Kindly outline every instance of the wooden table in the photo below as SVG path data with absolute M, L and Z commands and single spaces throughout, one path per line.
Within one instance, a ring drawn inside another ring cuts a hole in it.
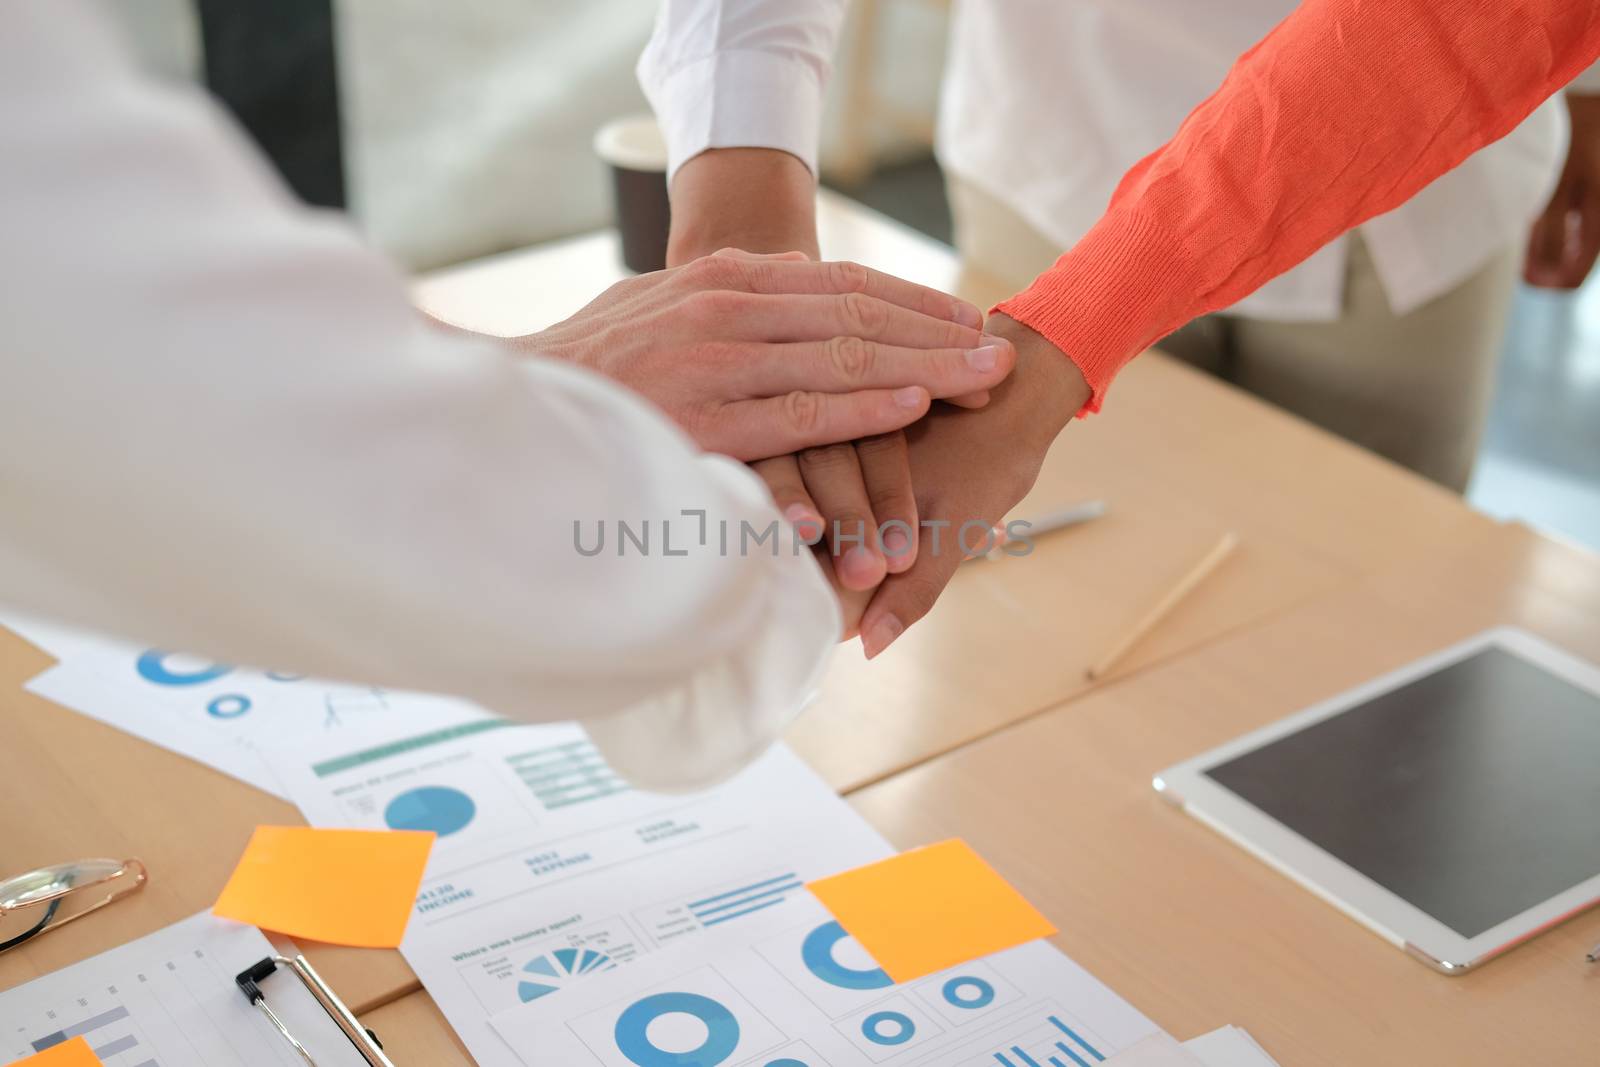
M 1106 414 L 1072 427 L 1055 450 L 1020 516 L 1095 496 L 1109 501 L 1109 517 L 1041 542 L 1033 557 L 965 566 L 935 614 L 868 669 L 853 646 L 839 655 L 820 704 L 797 726 L 790 740 L 842 792 L 884 782 L 860 794 L 863 810 L 902 842 L 928 833 L 947 807 L 932 802 L 920 823 L 883 799 L 1010 740 L 1066 719 L 1079 706 L 1103 707 L 1147 678 L 1187 672 L 1245 692 L 1282 665 L 1234 676 L 1235 660 L 1208 658 L 1247 639 L 1270 643 L 1276 617 L 1300 618 L 1379 575 L 1411 573 L 1444 546 L 1482 548 L 1482 589 L 1536 588 L 1557 604 L 1590 560 L 1545 555 L 1518 570 L 1499 527 L 1437 488 L 1167 359 L 1152 354 L 1137 361 L 1119 383 Z M 0 816 L 0 869 L 18 870 L 81 855 L 141 855 L 153 869 L 152 885 L 134 901 L 0 957 L 0 989 L 153 930 L 210 905 L 255 824 L 300 821 L 292 807 L 196 764 L 32 697 L 19 687 L 49 661 L 16 637 L 0 631 L 0 781 L 7 782 L 8 805 Z M 525 332 L 557 320 L 619 276 L 614 236 L 601 234 L 448 271 L 417 284 L 418 302 L 458 322 L 503 333 Z M 836 198 L 823 199 L 824 249 L 939 286 L 961 285 L 950 251 Z M 1103 691 L 1086 697 L 1082 671 L 1113 632 L 1227 528 L 1243 537 L 1237 557 L 1128 658 Z M 388 1025 L 429 1030 L 430 1003 L 397 954 L 313 947 L 313 960 L 355 1008 Z M 1198 751 L 1201 745 L 1137 731 L 1107 756 L 1126 759 L 1145 775 L 1175 748 Z M 991 813 L 991 832 L 1058 822 L 1058 810 L 1027 794 L 1010 807 L 971 805 Z M 1216 1022 L 1245 1018 L 1225 989 L 1199 990 L 1173 980 L 1166 995 L 1199 997 Z M 1057 916 L 1074 914 L 1025 876 L 1053 855 L 1022 862 L 997 845 L 997 858 Z M 1167 1003 L 1114 967 L 1103 974 L 1148 1011 L 1166 1012 Z M 1368 661 L 1330 655 L 1325 671 L 1295 672 L 1301 682 L 1369 670 Z M 1269 718 L 1291 692 L 1269 684 L 1248 707 Z M 1117 961 L 1122 932 L 1097 928 L 1089 937 Z M 1260 884 L 1265 898 L 1301 896 L 1280 881 Z M 1101 907 L 1115 910 L 1118 886 L 1107 882 Z M 1576 603 L 1600 604 L 1600 591 L 1585 586 Z M 447 1033 L 429 1048 L 458 1048 Z M 1091 766 L 1088 782 L 1109 780 Z M 1226 719 L 1212 733 L 1236 732 Z
M 294 806 L 193 761 L 59 707 L 22 690 L 25 681 L 52 665 L 52 660 L 0 626 L 0 854 L 0 871 L 10 874 L 86 856 L 140 857 L 152 872 L 147 888 L 97 915 L 38 938 L 0 956 L 0 990 L 156 930 L 211 906 L 257 824 L 300 825 L 304 821 Z M 317 944 L 307 950 L 317 969 L 360 1010 L 418 987 L 414 977 L 397 952 L 372 952 Z
M 1057 945 L 1166 1028 L 1184 1038 L 1229 1021 L 1245 1027 L 1284 1065 L 1457 1064 L 1579 1065 L 1600 1062 L 1600 970 L 1582 959 L 1600 936 L 1600 911 L 1587 913 L 1463 977 L 1439 976 L 1156 796 L 1150 781 L 1160 770 L 1493 624 L 1520 624 L 1589 659 L 1600 659 L 1600 560 L 1512 527 L 1357 583 L 1059 708 L 999 735 L 852 795 L 851 803 L 901 848 L 959 835 L 966 838 L 1062 927 Z

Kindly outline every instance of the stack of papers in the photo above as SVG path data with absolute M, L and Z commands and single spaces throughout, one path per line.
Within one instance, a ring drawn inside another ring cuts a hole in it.
M 1168 1035 L 1162 1034 L 1148 1038 L 1105 1062 L 1107 1067 L 1277 1067 L 1276 1062 L 1242 1029 L 1228 1026 L 1180 1044 Z
M 893 856 L 890 845 L 790 751 L 779 745 L 730 783 L 692 796 L 662 796 L 635 790 L 613 773 L 577 725 L 518 726 L 457 701 L 341 686 L 124 646 L 56 628 L 22 623 L 17 630 L 62 661 L 28 685 L 35 692 L 291 799 L 314 827 L 425 831 L 435 837 L 400 950 L 482 1067 L 879 1067 L 1196 1067 L 1261 1067 L 1272 1062 L 1243 1032 L 1229 1028 L 1182 1045 L 1044 939 L 1051 927 L 1026 909 L 975 900 L 957 924 L 969 933 L 1003 925 L 1017 936 L 990 942 L 1014 946 L 973 959 L 950 946 L 982 943 L 932 926 L 926 934 L 940 951 L 910 953 L 928 966 L 880 965 L 805 884 Z M 931 864 L 922 880 L 894 887 L 908 902 L 950 890 L 944 868 Z M 867 901 L 889 915 L 895 901 Z

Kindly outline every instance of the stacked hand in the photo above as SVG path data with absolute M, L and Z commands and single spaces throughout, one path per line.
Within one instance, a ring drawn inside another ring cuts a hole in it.
M 980 394 L 1004 380 L 1014 361 L 1010 348 L 980 335 L 978 310 L 945 294 L 851 264 L 810 262 L 802 255 L 755 255 L 730 251 L 616 284 L 572 318 L 516 343 L 535 353 L 584 366 L 629 387 L 658 406 L 705 449 L 753 462 L 839 441 L 892 433 L 926 415 L 931 400 Z
M 867 656 L 875 656 L 930 610 L 963 559 L 983 546 L 991 530 L 1030 489 L 1051 443 L 1090 394 L 1076 366 L 1039 334 L 1005 316 L 994 316 L 981 340 L 964 352 L 970 375 L 964 386 L 954 381 L 934 397 L 945 401 L 892 427 L 834 437 L 755 464 L 785 516 L 798 525 L 819 520 L 826 532 L 817 556 L 840 598 L 848 637 L 860 632 Z M 669 261 L 686 262 L 713 249 L 736 246 L 759 252 L 794 250 L 815 256 L 814 189 L 809 171 L 793 157 L 765 150 L 727 150 L 705 153 L 680 169 L 674 185 L 674 226 Z M 950 314 L 975 336 L 980 317 L 971 305 Z M 936 306 L 929 290 L 915 289 L 924 312 Z

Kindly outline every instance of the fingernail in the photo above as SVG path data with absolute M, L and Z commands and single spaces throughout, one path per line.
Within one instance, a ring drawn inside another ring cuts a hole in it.
M 899 389 L 894 391 L 893 396 L 897 405 L 907 409 L 916 409 L 922 406 L 925 396 L 924 391 L 919 387 L 913 386 Z
M 863 648 L 867 659 L 875 658 L 897 639 L 904 631 L 904 625 L 892 614 L 885 614 L 871 624 L 865 631 L 862 638 Z
M 910 538 L 905 531 L 896 526 L 891 528 L 883 535 L 883 549 L 892 561 L 904 557 L 909 554 L 911 546 Z
M 975 329 L 981 328 L 983 321 L 983 317 L 980 311 L 974 306 L 958 301 L 954 308 L 954 321 L 960 325 Z
M 997 346 L 990 345 L 973 349 L 966 352 L 966 361 L 973 370 L 981 373 L 992 371 L 998 363 L 1000 350 Z
M 857 545 L 847 551 L 841 558 L 840 565 L 842 570 L 854 579 L 861 579 L 869 581 L 876 577 L 878 572 L 878 559 L 867 547 Z
M 784 513 L 785 518 L 796 530 L 802 540 L 808 544 L 815 544 L 821 537 L 823 521 L 820 516 L 806 506 L 797 503 L 789 506 Z

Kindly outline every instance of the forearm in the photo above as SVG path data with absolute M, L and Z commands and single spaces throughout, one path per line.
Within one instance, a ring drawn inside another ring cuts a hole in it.
M 815 211 L 816 185 L 811 173 L 796 156 L 776 149 L 711 149 L 691 159 L 679 170 L 672 183 L 672 227 L 668 250 L 668 265 L 676 265 L 729 246 L 756 253 L 804 252 L 813 259 L 818 257 Z
M 1095 410 L 1119 368 L 1145 348 L 1196 316 L 1229 306 L 1350 228 L 1397 206 L 1479 148 L 1503 136 L 1600 55 L 1600 17 L 1592 4 L 1568 0 L 1526 0 L 1466 5 L 1445 18 L 1431 0 L 1398 0 L 1378 6 L 1357 0 L 1308 0 L 1237 64 L 1217 93 L 1190 115 L 1171 142 L 1128 172 L 1100 223 L 1027 290 L 999 308 L 1040 332 L 1077 363 L 1094 392 L 1088 407 Z
M 814 212 L 815 178 L 823 97 L 848 0 L 664 0 L 660 19 L 639 64 L 639 80 L 656 113 L 668 143 L 673 210 L 669 263 L 678 263 L 730 246 L 754 252 L 802 251 L 817 256 Z

